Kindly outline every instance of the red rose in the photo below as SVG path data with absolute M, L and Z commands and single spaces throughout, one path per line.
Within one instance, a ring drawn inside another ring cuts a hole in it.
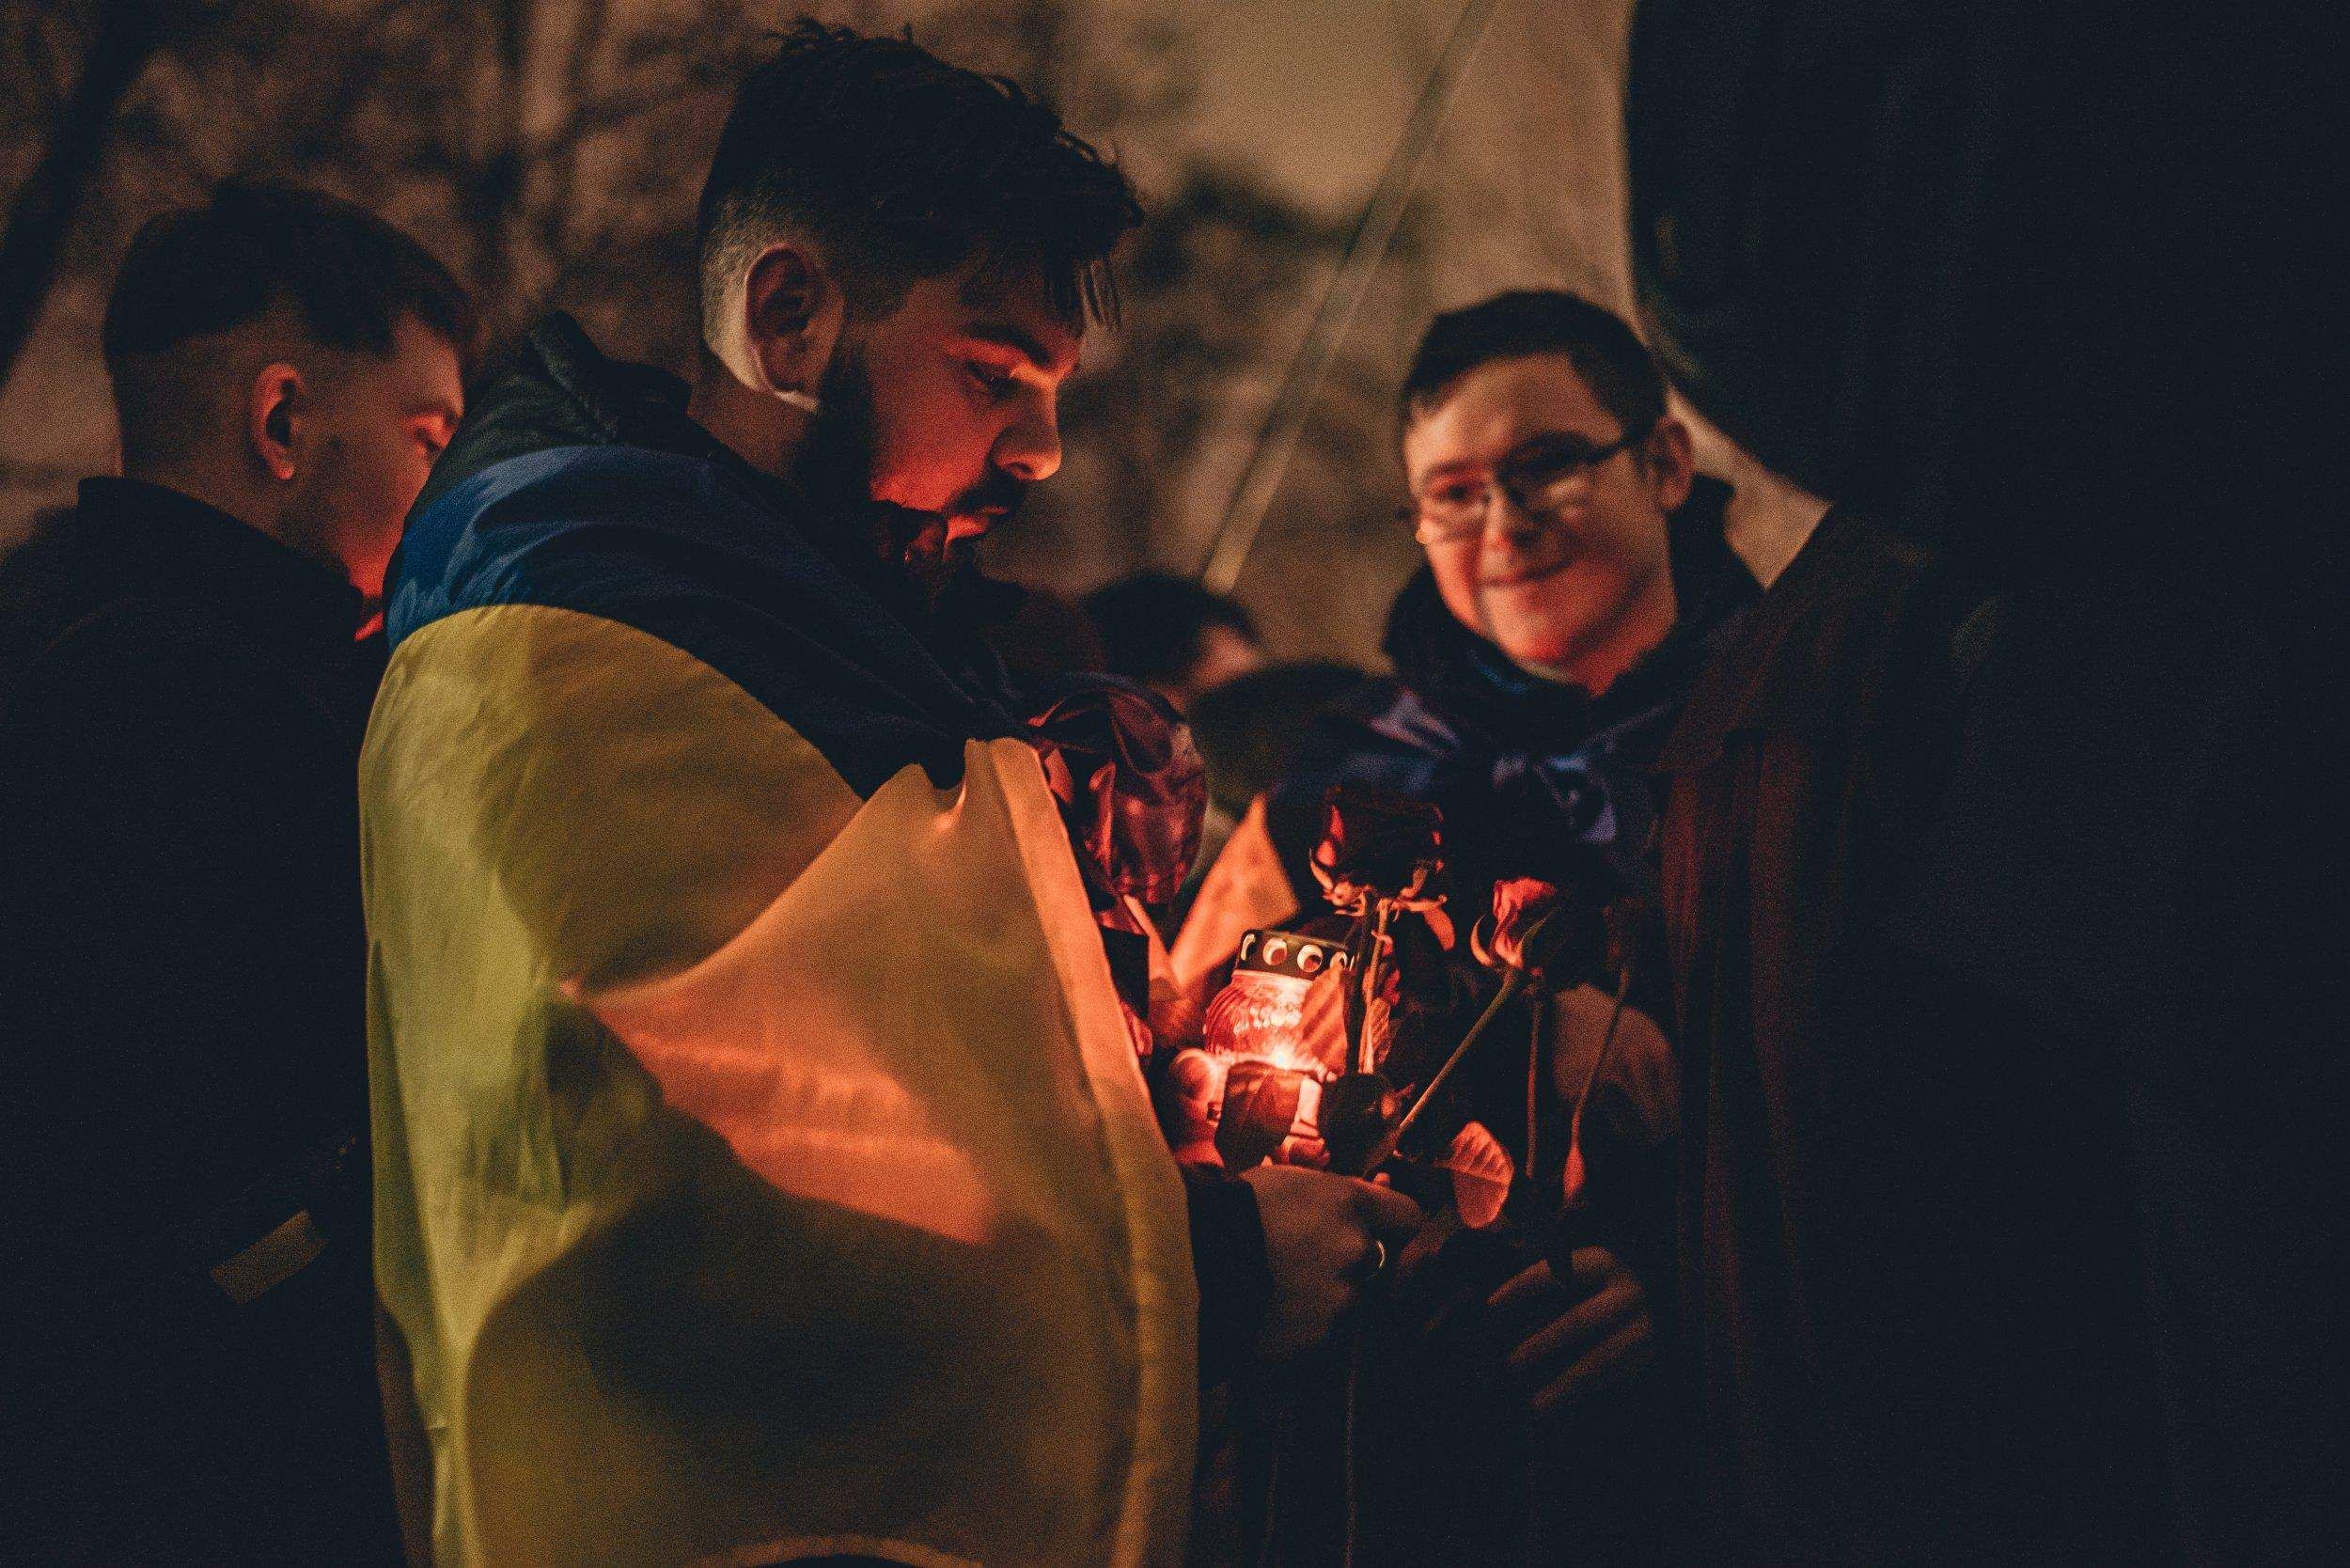
M 1537 970 L 1542 966 L 1540 960 L 1528 962 L 1528 938 L 1563 904 L 1563 892 L 1558 886 L 1529 877 L 1499 879 L 1494 886 L 1491 913 L 1471 932 L 1471 949 L 1480 961 L 1495 968 Z
M 1357 913 L 1372 899 L 1409 903 L 1421 898 L 1441 862 L 1441 813 L 1434 804 L 1365 787 L 1341 784 L 1333 787 L 1325 796 L 1325 824 L 1323 838 L 1311 855 L 1311 865 L 1332 904 L 1344 913 Z

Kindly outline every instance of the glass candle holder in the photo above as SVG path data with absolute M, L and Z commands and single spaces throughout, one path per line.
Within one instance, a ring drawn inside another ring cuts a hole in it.
M 1344 980 L 1353 960 L 1342 945 L 1282 931 L 1251 931 L 1242 939 L 1230 981 L 1211 1003 L 1204 1019 L 1201 1050 L 1219 1066 L 1214 1140 L 1227 1165 L 1240 1169 L 1266 1158 L 1319 1165 L 1324 1158 L 1317 1116 L 1323 1086 L 1345 1070 Z

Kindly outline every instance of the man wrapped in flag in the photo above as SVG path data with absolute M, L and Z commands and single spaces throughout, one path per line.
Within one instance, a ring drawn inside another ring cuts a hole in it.
M 560 317 L 530 336 L 513 375 L 481 394 L 411 522 L 387 619 L 396 648 L 362 761 L 381 1291 L 408 1355 L 441 1562 L 1165 1562 L 1181 1556 L 1202 1341 L 1279 1353 L 1326 1333 L 1410 1205 L 1365 1184 L 1293 1169 L 1187 1192 L 1154 1126 L 1098 914 L 1115 902 L 1077 858 L 1025 724 L 939 606 L 972 542 L 1059 464 L 1055 397 L 1108 300 L 1104 259 L 1139 214 L 1123 176 L 1013 86 L 946 66 L 913 44 L 802 24 L 746 84 L 720 144 L 699 212 L 705 354 L 694 387 L 603 358 Z

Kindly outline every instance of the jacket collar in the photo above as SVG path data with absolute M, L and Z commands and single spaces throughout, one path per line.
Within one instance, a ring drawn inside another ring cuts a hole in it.
M 102 477 L 82 480 L 76 510 L 77 555 L 95 586 L 109 595 L 127 591 L 191 602 L 224 617 L 258 640 L 299 646 L 351 644 L 368 615 L 365 598 L 338 571 L 315 561 L 223 511 L 171 488 L 131 479 Z
M 664 370 L 605 356 L 572 317 L 557 311 L 541 320 L 521 342 L 507 371 L 476 396 L 462 427 L 410 514 L 418 515 L 444 494 L 499 462 L 558 447 L 622 445 L 693 458 L 713 465 L 895 615 L 927 637 L 935 634 L 912 585 L 880 557 L 870 541 L 886 522 L 879 517 L 830 516 L 792 481 L 753 467 L 689 415 L 687 384 Z

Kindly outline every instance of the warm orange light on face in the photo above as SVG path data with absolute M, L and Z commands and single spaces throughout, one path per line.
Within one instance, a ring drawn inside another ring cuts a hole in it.
M 1582 478 L 1559 509 L 1531 514 L 1502 495 L 1488 502 L 1483 528 L 1427 552 L 1439 594 L 1456 619 L 1524 666 L 1554 671 L 1596 693 L 1670 626 L 1673 611 L 1664 506 L 1635 454 L 1619 451 Z M 1536 354 L 1488 362 L 1460 378 L 1442 401 L 1417 417 L 1402 437 L 1403 455 L 1415 495 L 1456 472 L 1482 478 L 1530 445 L 1566 436 L 1590 448 L 1606 448 L 1629 434 L 1563 354 Z

